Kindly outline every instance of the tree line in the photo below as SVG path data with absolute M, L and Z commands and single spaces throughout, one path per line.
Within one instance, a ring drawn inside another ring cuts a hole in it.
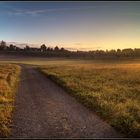
M 23 48 L 18 47 L 15 45 L 11 44 L 8 46 L 5 41 L 1 41 L 0 44 L 0 51 L 3 52 L 13 52 L 17 54 L 29 55 L 34 56 L 45 56 L 52 57 L 50 56 L 59 57 L 75 57 L 94 58 L 112 58 L 129 57 L 140 57 L 140 48 L 131 49 L 133 48 L 121 49 L 123 50 L 119 49 L 115 50 L 116 49 L 108 50 L 104 51 L 104 50 L 84 51 L 71 51 L 64 49 L 66 48 L 61 47 L 61 48 L 57 46 L 53 48 L 49 47 L 48 47 L 44 44 L 42 44 L 39 48 L 31 47 L 27 45 Z
M 49 51 L 64 51 L 64 48 L 60 48 L 60 50 L 58 46 L 57 45 L 54 49 L 50 47 L 48 47 L 44 44 L 41 45 L 40 48 L 31 47 L 27 45 L 22 49 L 22 48 L 15 46 L 17 45 L 9 44 L 11 45 L 7 46 L 6 42 L 2 40 L 0 43 L 0 50 L 15 51 L 38 51 L 42 52 Z

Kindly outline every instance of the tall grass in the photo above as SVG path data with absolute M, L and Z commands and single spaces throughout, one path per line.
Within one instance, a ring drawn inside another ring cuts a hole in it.
M 10 134 L 11 128 L 10 130 L 11 117 L 13 108 L 13 104 L 15 93 L 16 86 L 17 84 L 18 78 L 20 71 L 20 67 L 16 65 L 10 64 L 0 64 L 0 137 L 8 137 Z
M 89 64 L 76 64 L 78 65 L 66 66 L 49 66 L 41 67 L 40 70 L 67 90 L 81 102 L 86 106 L 93 110 L 103 118 L 109 123 L 121 132 L 127 134 L 128 137 L 140 137 L 140 64 L 124 64 L 126 65 L 120 64 L 111 65 L 103 64 L 99 65 Z

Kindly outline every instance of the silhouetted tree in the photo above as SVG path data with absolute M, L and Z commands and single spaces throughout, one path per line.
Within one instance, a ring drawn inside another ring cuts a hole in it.
M 30 51 L 30 48 L 27 44 L 25 48 L 23 48 L 27 51 Z
M 57 45 L 54 49 L 55 51 L 59 51 L 59 47 Z
M 136 56 L 140 56 L 140 48 L 135 48 L 134 51 L 134 55 Z
M 123 49 L 122 52 L 123 55 L 128 56 L 132 56 L 134 53 L 133 49 L 129 48 L 125 49 Z
M 117 53 L 119 53 L 120 55 L 121 51 L 120 49 L 119 49 L 117 49 Z
M 65 49 L 63 47 L 59 50 L 61 51 L 65 51 Z
M 15 50 L 18 51 L 23 50 L 20 48 L 15 46 Z
M 49 47 L 48 46 L 47 51 L 51 51 L 51 48 Z
M 0 44 L 0 50 L 6 50 L 7 49 L 6 42 L 2 40 Z
M 12 44 L 9 45 L 9 50 L 13 51 L 16 50 L 16 46 L 15 46 Z
M 108 52 L 111 54 L 115 54 L 116 52 L 116 50 L 112 49 Z
M 45 44 L 44 44 L 40 46 L 41 51 L 44 52 L 48 49 L 47 48 Z

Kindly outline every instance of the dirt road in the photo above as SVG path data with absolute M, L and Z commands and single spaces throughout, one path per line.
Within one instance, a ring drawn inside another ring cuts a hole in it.
M 17 138 L 112 138 L 116 138 L 123 137 L 119 133 L 115 131 L 112 127 L 105 122 L 100 119 L 96 114 L 86 108 L 82 105 L 76 101 L 76 99 L 72 97 L 61 88 L 54 83 L 43 75 L 30 66 L 26 66 L 22 66 L 21 80 L 19 86 L 15 104 L 15 108 L 13 118 L 13 122 L 12 127 L 13 125 L 12 137 Z

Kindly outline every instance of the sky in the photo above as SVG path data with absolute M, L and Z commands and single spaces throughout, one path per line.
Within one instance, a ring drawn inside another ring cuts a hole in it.
M 90 2 L 83 1 L 75 2 L 70 1 L 66 2 L 62 1 L 56 2 L 55 1 L 29 2 L 24 1 L 18 2 L 8 2 L 0 1 L 0 40 L 3 40 L 7 42 L 18 42 L 23 43 L 36 44 L 39 46 L 42 44 L 46 44 L 46 46 L 57 46 L 72 50 L 100 50 L 113 49 L 136 48 L 140 48 L 140 2 L 125 2 L 115 2 L 111 1 L 101 2 L 103 1 L 97 2 L 88 1 Z

